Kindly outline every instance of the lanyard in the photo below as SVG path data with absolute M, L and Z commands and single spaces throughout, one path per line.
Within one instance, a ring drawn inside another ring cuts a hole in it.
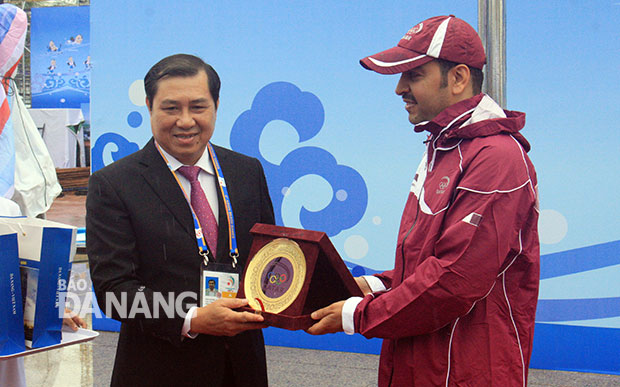
M 232 265 L 235 269 L 237 262 L 237 258 L 239 255 L 237 246 L 233 212 L 228 193 L 225 180 L 217 157 L 210 142 L 207 145 L 210 158 L 214 167 L 217 180 L 224 202 L 228 222 L 229 234 L 229 244 L 230 248 L 229 255 L 232 260 Z M 183 187 L 177 175 L 173 169 L 157 143 L 155 143 L 158 150 L 174 177 L 185 196 L 191 209 L 196 237 L 199 253 L 203 258 L 205 267 L 209 261 L 209 257 L 215 259 L 212 254 L 207 245 L 197 216 L 194 210 L 191 206 L 191 201 L 189 196 Z

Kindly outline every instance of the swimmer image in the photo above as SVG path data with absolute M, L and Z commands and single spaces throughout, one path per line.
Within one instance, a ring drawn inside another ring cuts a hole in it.
M 59 51 L 59 47 L 57 47 L 53 40 L 49 40 L 51 41 L 48 44 L 48 51 L 52 52 L 56 52 Z
M 68 44 L 79 45 L 83 42 L 83 38 L 81 34 L 78 34 L 74 37 L 70 37 L 68 41 L 67 42 Z
M 54 73 L 54 71 L 56 68 L 56 60 L 54 59 L 53 58 L 50 62 L 50 66 L 48 68 L 48 72 L 50 73 Z

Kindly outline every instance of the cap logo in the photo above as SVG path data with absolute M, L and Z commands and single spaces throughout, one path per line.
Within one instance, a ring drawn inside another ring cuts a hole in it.
M 411 28 L 402 38 L 402 39 L 407 40 L 411 40 L 412 38 L 412 36 L 411 35 L 419 33 L 423 28 L 423 23 L 419 23 L 419 24 Z
M 410 29 L 409 33 L 414 34 L 419 33 L 423 28 L 423 23 L 419 23 L 419 24 Z

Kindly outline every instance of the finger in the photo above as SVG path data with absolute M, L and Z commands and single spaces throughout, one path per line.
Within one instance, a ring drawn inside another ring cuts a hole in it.
M 77 324 L 78 327 L 85 328 L 87 327 L 86 322 L 78 315 L 77 315 L 72 318 L 72 319 L 75 324 Z
M 222 298 L 218 300 L 219 305 L 225 306 L 232 309 L 241 307 L 247 305 L 249 303 L 247 299 L 232 298 Z
M 63 321 L 64 325 L 68 326 L 69 327 L 74 331 L 77 331 L 78 329 L 78 328 L 74 321 L 70 318 L 65 318 Z
M 262 322 L 264 321 L 264 317 L 259 313 L 241 312 L 245 322 Z
M 306 330 L 306 332 L 312 335 L 319 335 L 323 333 L 322 330 L 322 326 L 325 324 L 322 324 L 322 321 L 319 321 Z
M 315 320 L 320 320 L 328 314 L 327 312 L 327 308 L 323 308 L 313 312 L 312 311 L 311 318 Z

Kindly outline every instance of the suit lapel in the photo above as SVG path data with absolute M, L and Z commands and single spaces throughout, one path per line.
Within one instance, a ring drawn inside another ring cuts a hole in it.
M 173 215 L 186 231 L 193 234 L 193 223 L 191 214 L 191 210 L 186 200 L 180 187 L 165 162 L 156 148 L 152 138 L 143 149 L 143 156 L 140 161 L 144 167 L 142 174 L 148 185 L 150 185 L 154 192 L 167 207 Z

